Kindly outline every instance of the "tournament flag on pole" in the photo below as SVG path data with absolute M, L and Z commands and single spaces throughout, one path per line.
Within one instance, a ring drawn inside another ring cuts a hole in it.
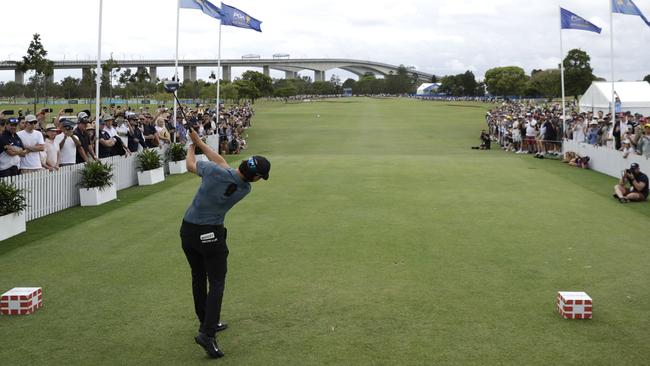
M 617 13 L 631 15 L 636 15 L 642 18 L 643 21 L 650 27 L 650 21 L 646 17 L 640 10 L 632 0 L 611 0 L 612 10 L 613 13 Z
M 602 28 L 598 27 L 592 23 L 568 10 L 561 8 L 561 29 L 571 29 L 588 31 L 597 33 L 601 34 Z
M 228 5 L 221 3 L 221 16 L 222 24 L 232 26 L 248 29 L 252 29 L 262 33 L 261 26 L 262 22 L 252 17 L 246 13 L 238 9 Z
M 560 59 L 561 77 L 562 108 L 563 116 L 562 115 L 563 124 L 563 133 L 566 133 L 566 112 L 565 81 L 564 54 L 563 45 L 562 30 L 567 29 L 573 29 L 594 32 L 600 34 L 603 28 L 598 27 L 592 23 L 570 11 L 560 7 L 560 51 L 561 55 Z
M 185 8 L 202 10 L 204 14 L 205 14 L 216 19 L 221 19 L 221 12 L 219 8 L 213 4 L 206 0 L 179 0 L 179 8 Z

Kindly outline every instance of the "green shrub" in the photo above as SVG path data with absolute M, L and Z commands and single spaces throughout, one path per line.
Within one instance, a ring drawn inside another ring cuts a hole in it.
M 4 181 L 5 180 L 0 180 L 0 216 L 2 216 L 14 213 L 19 213 L 23 211 L 27 206 L 26 201 L 24 194 L 24 190 L 17 188 L 11 184 Z
M 182 144 L 178 143 L 174 143 L 172 144 L 171 144 L 166 153 L 168 162 L 169 161 L 176 162 L 181 161 L 186 159 L 187 152 L 187 148 Z
M 80 188 L 98 188 L 102 191 L 112 185 L 112 165 L 107 163 L 105 164 L 100 161 L 92 161 L 85 163 L 83 168 L 80 172 L 81 176 Z
M 162 166 L 162 161 L 160 155 L 156 149 L 145 149 L 137 155 L 138 169 L 140 172 L 147 171 L 159 168 Z

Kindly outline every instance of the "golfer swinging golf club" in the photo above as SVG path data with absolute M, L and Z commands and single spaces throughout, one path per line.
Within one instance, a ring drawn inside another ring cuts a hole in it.
M 199 332 L 195 339 L 196 343 L 203 347 L 210 357 L 218 358 L 224 355 L 217 343 L 215 337 L 216 332 L 227 328 L 227 324 L 221 321 L 220 316 L 227 266 L 228 247 L 226 243 L 227 231 L 223 224 L 226 213 L 231 208 L 251 191 L 251 182 L 269 178 L 270 162 L 262 156 L 253 156 L 247 160 L 242 161 L 237 169 L 230 168 L 224 158 L 202 141 L 194 129 L 190 127 L 190 137 L 193 143 L 189 146 L 186 165 L 189 171 L 201 177 L 201 184 L 190 206 L 185 213 L 180 231 L 183 251 L 191 268 L 193 297 L 196 314 L 200 322 Z M 210 161 L 196 161 L 195 149 L 199 147 Z M 205 282 L 209 282 L 209 292 Z

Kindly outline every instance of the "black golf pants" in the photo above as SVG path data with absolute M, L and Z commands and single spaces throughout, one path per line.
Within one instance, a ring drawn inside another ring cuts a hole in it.
M 197 225 L 183 221 L 180 232 L 183 250 L 191 268 L 193 296 L 196 315 L 201 323 L 199 331 L 211 337 L 215 336 L 216 328 L 220 321 L 220 315 L 227 269 L 228 248 L 226 243 L 227 231 L 223 226 Z M 207 285 L 209 281 L 209 292 Z

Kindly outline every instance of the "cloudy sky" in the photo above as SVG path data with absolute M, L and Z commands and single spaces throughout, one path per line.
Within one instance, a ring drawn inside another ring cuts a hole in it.
M 239 58 L 246 54 L 256 54 L 269 59 L 274 53 L 288 53 L 293 58 L 313 58 L 322 57 L 358 59 L 413 66 L 420 70 L 440 75 L 453 74 L 471 70 L 481 79 L 487 69 L 496 66 L 518 65 L 528 72 L 535 68 L 551 68 L 559 63 L 559 5 L 584 17 L 603 28 L 602 35 L 580 31 L 564 31 L 565 51 L 580 47 L 590 54 L 596 75 L 610 79 L 610 33 L 608 0 L 453 0 L 349 1 L 329 0 L 289 1 L 285 0 L 232 0 L 228 5 L 236 6 L 262 21 L 263 33 L 225 26 L 222 35 L 222 58 Z M 0 12 L 3 16 L 3 38 L 0 48 L 0 59 L 18 60 L 24 55 L 33 33 L 40 33 L 50 59 L 93 59 L 97 53 L 97 25 L 99 0 L 34 0 L 30 1 L 0 1 Z M 102 54 L 106 59 L 112 54 L 115 59 L 173 58 L 175 47 L 176 0 L 104 0 L 104 18 Z M 638 80 L 650 73 L 650 29 L 639 17 L 614 14 L 616 80 Z M 218 22 L 198 10 L 181 9 L 179 59 L 217 58 Z M 650 0 L 636 0 L 637 6 L 650 17 Z M 55 71 L 56 80 L 69 75 L 80 77 L 80 71 Z M 330 70 L 326 76 L 337 74 L 343 79 L 352 75 L 341 70 Z M 13 80 L 13 72 L 0 71 L 0 80 Z M 211 68 L 199 68 L 197 76 L 207 79 Z M 158 70 L 159 77 L 172 76 L 172 68 Z M 281 77 L 284 73 L 272 72 L 272 77 Z M 233 69 L 235 75 L 245 70 Z

